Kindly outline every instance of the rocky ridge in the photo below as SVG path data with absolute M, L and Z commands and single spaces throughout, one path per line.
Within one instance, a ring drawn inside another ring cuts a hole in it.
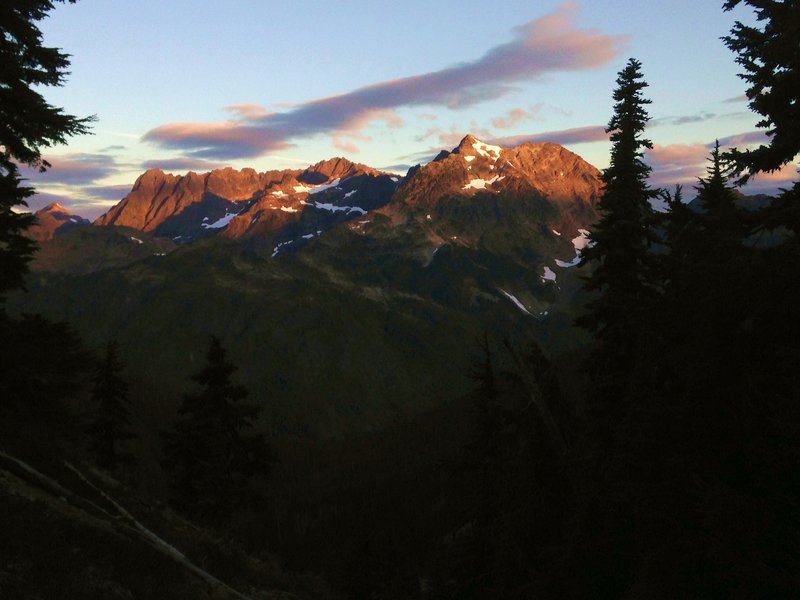
M 99 226 L 125 226 L 184 243 L 209 234 L 221 232 L 226 236 L 236 238 L 266 233 L 274 234 L 304 219 L 312 221 L 314 226 L 328 228 L 337 218 L 308 218 L 307 210 L 328 212 L 330 217 L 360 214 L 387 201 L 396 188 L 397 178 L 343 158 L 334 158 L 314 164 L 304 170 L 279 170 L 260 173 L 248 168 L 238 171 L 229 167 L 202 174 L 191 172 L 184 176 L 178 176 L 155 169 L 148 170 L 138 178 L 129 194 L 118 204 L 94 222 Z M 342 203 L 358 192 L 360 205 Z

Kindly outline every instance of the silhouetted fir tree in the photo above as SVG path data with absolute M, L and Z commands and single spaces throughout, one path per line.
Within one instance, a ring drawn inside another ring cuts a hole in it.
M 33 194 L 33 189 L 22 185 L 17 164 L 24 164 L 44 171 L 50 165 L 41 158 L 41 148 L 66 142 L 67 137 L 88 132 L 87 125 L 93 118 L 77 118 L 46 102 L 38 90 L 45 86 L 59 86 L 63 84 L 69 65 L 68 56 L 58 49 L 43 46 L 41 33 L 36 24 L 47 16 L 54 3 L 46 0 L 21 0 L 5 4 L 0 9 L 0 76 L 0 303 L 7 291 L 21 287 L 28 263 L 37 245 L 22 234 L 35 221 L 31 215 L 13 212 L 13 207 L 27 207 L 25 200 Z
M 598 343 L 590 361 L 596 393 L 608 398 L 624 394 L 626 374 L 630 372 L 635 362 L 637 345 L 645 334 L 643 325 L 655 295 L 655 261 L 650 247 L 655 241 L 653 210 L 649 202 L 661 193 L 649 187 L 646 181 L 652 169 L 643 162 L 643 150 L 652 147 L 652 143 L 642 135 L 649 117 L 645 108 L 651 101 L 643 97 L 643 90 L 648 85 L 643 79 L 640 62 L 632 57 L 618 76 L 614 93 L 614 113 L 606 129 L 612 142 L 610 165 L 603 173 L 604 192 L 599 204 L 601 218 L 590 233 L 590 243 L 582 252 L 581 267 L 591 266 L 592 270 L 585 280 L 585 289 L 595 294 L 586 306 L 586 313 L 575 322 L 591 332 Z
M 105 354 L 98 367 L 91 396 L 92 401 L 97 407 L 96 417 L 87 430 L 90 440 L 90 449 L 100 466 L 110 469 L 132 461 L 132 457 L 124 448 L 124 443 L 136 437 L 131 431 L 128 392 L 128 386 L 121 376 L 123 366 L 118 356 L 118 344 L 114 341 L 109 341 L 106 347 Z
M 65 400 L 75 396 L 82 392 L 93 364 L 93 357 L 85 348 L 81 339 L 68 324 L 49 321 L 39 315 L 24 315 L 18 319 L 3 318 L 0 314 L 0 411 L 10 413 L 17 417 L 25 416 L 37 419 L 58 421 L 64 418 Z
M 736 61 L 746 71 L 739 75 L 749 86 L 746 91 L 750 108 L 763 117 L 756 126 L 767 129 L 769 143 L 754 149 L 729 151 L 737 172 L 746 179 L 757 173 L 773 171 L 792 161 L 800 151 L 800 59 L 796 43 L 800 37 L 800 4 L 795 0 L 726 0 L 724 10 L 729 11 L 741 4 L 750 5 L 756 11 L 757 25 L 745 25 L 737 21 L 728 36 L 722 37 L 728 48 L 737 54 Z
M 800 62 L 797 49 L 797 41 L 800 36 L 800 4 L 794 0 L 782 1 L 768 0 L 728 0 L 723 4 L 726 12 L 742 4 L 750 5 L 755 10 L 757 21 L 756 25 L 745 25 L 737 21 L 728 36 L 722 38 L 727 46 L 737 54 L 736 62 L 745 70 L 739 75 L 748 85 L 746 92 L 750 108 L 762 117 L 756 126 L 766 129 L 769 142 L 754 149 L 739 150 L 735 148 L 728 153 L 742 183 L 759 172 L 772 172 L 795 160 L 800 150 Z M 796 181 L 791 189 L 784 191 L 768 210 L 764 211 L 763 217 L 768 228 L 784 225 L 800 236 L 800 182 Z
M 227 360 L 226 352 L 216 337 L 211 336 L 206 366 L 190 378 L 203 388 L 196 394 L 185 393 L 172 432 L 167 432 L 164 449 L 164 464 L 173 477 L 172 490 L 175 505 L 195 515 L 212 519 L 220 519 L 234 507 L 240 508 L 249 506 L 258 496 L 252 481 L 253 477 L 265 474 L 274 460 L 271 450 L 262 434 L 246 433 L 253 425 L 261 407 L 244 402 L 248 394 L 244 387 L 233 383 L 230 378 L 237 368 Z
M 800 369 L 800 323 L 796 288 L 792 283 L 800 280 L 800 180 L 789 189 L 783 190 L 771 205 L 752 215 L 752 234 L 745 240 L 747 261 L 739 261 L 736 280 L 743 283 L 740 302 L 745 307 L 735 328 L 742 357 L 723 381 L 728 392 L 725 420 L 716 427 L 716 453 L 728 452 L 728 461 L 717 460 L 715 477 L 706 482 L 700 502 L 704 512 L 703 529 L 717 539 L 711 560 L 720 579 L 742 596 L 789 597 L 800 594 L 800 561 L 796 550 L 800 545 L 800 524 L 794 499 L 800 496 L 800 478 L 796 477 L 797 458 L 800 454 Z M 756 23 L 751 26 L 737 22 L 724 41 L 737 56 L 751 109 L 762 117 L 757 126 L 766 129 L 767 143 L 750 150 L 734 149 L 727 154 L 741 182 L 761 172 L 772 172 L 794 160 L 800 152 L 800 57 L 800 4 L 795 0 L 728 0 L 723 5 L 728 11 L 743 3 L 755 9 Z M 758 529 L 742 530 L 742 522 L 758 522 Z
M 24 235 L 24 231 L 35 222 L 35 217 L 30 213 L 15 212 L 12 207 L 27 207 L 25 200 L 33 194 L 33 188 L 20 185 L 21 181 L 16 165 L 0 157 L 0 319 L 4 313 L 6 292 L 23 287 L 24 278 L 28 270 L 28 264 L 37 248 L 36 242 Z

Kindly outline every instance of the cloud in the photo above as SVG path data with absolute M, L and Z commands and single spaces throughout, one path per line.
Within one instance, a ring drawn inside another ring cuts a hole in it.
M 534 118 L 536 112 L 540 110 L 542 105 L 541 104 L 534 107 L 534 113 L 521 108 L 515 108 L 508 112 L 505 116 L 492 119 L 491 123 L 493 127 L 500 129 L 506 129 L 511 128 L 524 121 Z
M 179 149 L 194 157 L 214 159 L 251 158 L 288 146 L 291 139 L 357 129 L 377 119 L 386 119 L 386 112 L 400 107 L 441 106 L 460 108 L 505 95 L 515 88 L 511 84 L 537 79 L 551 73 L 599 68 L 616 58 L 627 37 L 607 35 L 592 29 L 579 29 L 573 23 L 576 5 L 568 1 L 551 14 L 535 19 L 516 29 L 512 41 L 494 47 L 478 59 L 429 73 L 381 82 L 345 93 L 300 104 L 285 112 L 267 114 L 257 119 L 241 108 L 234 111 L 240 120 L 212 123 L 175 123 L 163 125 L 147 132 L 142 139 L 166 148 Z
M 767 144 L 770 140 L 763 129 L 754 131 L 733 135 L 722 138 L 719 139 L 720 147 L 743 147 L 757 145 Z
M 396 164 L 379 167 L 379 170 L 387 172 L 396 173 L 405 176 L 410 168 L 414 165 L 403 163 Z
M 333 146 L 341 150 L 346 153 L 351 154 L 360 153 L 360 148 L 351 141 L 342 138 L 338 136 L 332 136 L 332 142 Z
M 650 120 L 649 126 L 660 126 L 664 125 L 675 126 L 704 122 L 716 118 L 717 114 L 706 112 L 692 115 L 662 117 Z
M 46 192 L 38 192 L 28 200 L 29 209 L 34 212 L 43 208 L 53 202 L 57 202 L 63 206 L 72 213 L 91 220 L 95 219 L 105 212 L 119 200 L 123 196 L 113 199 L 104 199 L 84 194 L 76 190 L 76 192 L 68 194 L 58 194 Z M 131 186 L 126 186 L 129 192 Z
M 729 98 L 723 101 L 725 103 L 741 103 L 749 101 L 746 95 L 740 95 L 735 97 Z
M 676 184 L 689 185 L 695 184 L 700 176 L 704 175 L 710 150 L 708 144 L 698 143 L 688 144 L 654 145 L 653 149 L 646 152 L 645 161 L 653 168 L 649 183 L 656 187 L 670 187 Z
M 84 188 L 84 192 L 89 196 L 96 199 L 118 201 L 125 197 L 132 189 L 132 184 L 122 184 L 121 185 L 93 186 L 89 188 Z
M 550 142 L 565 145 L 585 143 L 601 141 L 608 141 L 609 137 L 605 131 L 605 127 L 601 125 L 589 126 L 530 134 L 495 138 L 489 141 L 498 145 L 511 147 L 529 142 Z
M 160 169 L 167 172 L 180 172 L 197 171 L 202 172 L 225 167 L 226 163 L 190 158 L 173 158 L 171 159 L 156 159 L 145 161 L 140 165 L 144 169 Z
M 223 107 L 223 109 L 234 114 L 234 118 L 238 120 L 249 121 L 260 119 L 272 114 L 261 105 L 252 103 L 245 104 L 231 105 Z
M 106 154 L 72 153 L 68 154 L 44 157 L 52 165 L 46 172 L 41 173 L 34 169 L 24 168 L 22 170 L 25 177 L 31 181 L 34 185 L 45 184 L 83 185 L 92 183 L 114 174 L 118 171 L 118 166 L 114 157 Z
M 695 144 L 676 144 L 664 146 L 655 145 L 646 155 L 646 161 L 653 169 L 649 182 L 656 187 L 670 187 L 676 184 L 695 186 L 699 178 L 706 176 L 709 163 L 709 157 L 714 144 L 693 143 Z M 788 188 L 798 177 L 797 164 L 788 164 L 779 170 L 771 173 L 759 173 L 742 189 L 746 193 L 760 193 L 775 194 L 779 188 Z M 762 142 L 766 139 L 762 132 L 756 131 L 726 137 L 719 140 L 722 148 L 737 144 L 741 146 Z

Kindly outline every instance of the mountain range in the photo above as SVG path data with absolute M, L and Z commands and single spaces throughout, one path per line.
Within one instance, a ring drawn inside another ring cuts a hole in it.
M 94 348 L 117 338 L 132 381 L 154 402 L 172 406 L 201 362 L 208 334 L 219 335 L 239 368 L 239 378 L 266 407 L 268 426 L 275 432 L 336 434 L 378 427 L 459 396 L 472 387 L 469 372 L 478 352 L 477 339 L 486 334 L 494 339 L 539 340 L 553 353 L 576 346 L 581 334 L 570 328 L 581 285 L 573 265 L 596 215 L 601 186 L 599 170 L 558 144 L 538 143 L 503 149 L 467 135 L 458 146 L 402 177 L 337 157 L 300 170 L 266 171 L 224 169 L 181 177 L 150 169 L 139 177 L 128 195 L 94 223 L 44 241 L 28 284 L 29 293 L 11 298 L 10 306 L 71 322 Z

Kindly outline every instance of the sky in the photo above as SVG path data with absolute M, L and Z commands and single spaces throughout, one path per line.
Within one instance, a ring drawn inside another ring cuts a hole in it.
M 645 133 L 655 146 L 646 156 L 654 186 L 694 185 L 705 170 L 710 149 L 717 138 L 723 147 L 757 145 L 766 139 L 747 103 L 735 58 L 721 40 L 736 20 L 754 23 L 752 12 L 746 7 L 723 13 L 721 0 L 664 0 L 656 3 L 621 0 L 509 0 L 492 6 L 485 1 L 456 0 L 350 0 L 346 2 L 233 0 L 223 3 L 200 0 L 83 0 L 58 5 L 40 25 L 46 45 L 58 47 L 71 55 L 70 74 L 63 87 L 41 89 L 49 102 L 77 116 L 96 115 L 91 133 L 42 152 L 53 167 L 45 173 L 25 172 L 39 193 L 28 202 L 34 211 L 55 200 L 79 215 L 94 219 L 123 198 L 142 171 L 154 167 L 177 174 L 223 167 L 269 169 L 302 168 L 335 155 L 403 174 L 410 166 L 430 160 L 440 149 L 452 149 L 466 133 L 508 147 L 530 140 L 558 142 L 599 168 L 608 166 L 609 143 L 604 128 L 612 115 L 614 82 L 630 56 L 641 60 L 651 120 Z M 772 193 L 797 177 L 797 165 L 788 165 L 783 171 L 759 177 L 744 191 Z

